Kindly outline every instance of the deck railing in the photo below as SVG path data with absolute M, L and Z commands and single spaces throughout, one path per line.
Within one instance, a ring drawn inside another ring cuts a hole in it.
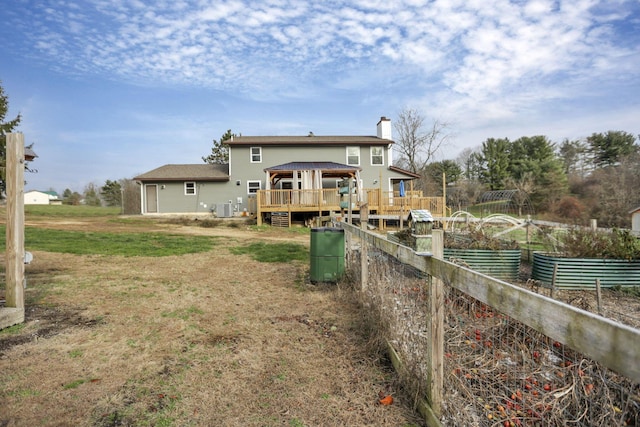
M 260 211 L 268 211 L 271 209 L 279 209 L 286 208 L 292 211 L 300 210 L 300 208 L 317 208 L 323 210 L 339 207 L 340 198 L 337 189 L 331 189 L 307 190 L 259 190 L 257 193 L 257 203 Z
M 348 201 L 348 195 L 341 196 L 336 188 L 305 190 L 259 190 L 256 194 L 257 213 L 266 212 L 287 211 L 291 212 L 302 211 L 340 211 L 340 201 Z M 384 191 L 377 189 L 363 189 L 361 201 L 356 194 L 352 194 L 352 202 L 355 206 L 359 206 L 358 202 L 367 203 L 369 212 L 374 212 L 379 215 L 406 215 L 410 210 L 421 209 L 429 210 L 435 216 L 446 216 L 446 209 L 444 197 L 423 197 L 421 191 L 407 191 L 404 197 L 400 197 L 398 192 Z

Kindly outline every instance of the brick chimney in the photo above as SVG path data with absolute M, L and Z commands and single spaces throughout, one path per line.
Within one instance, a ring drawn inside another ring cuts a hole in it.
M 377 137 L 379 138 L 392 140 L 392 136 L 391 123 L 390 119 L 387 118 L 383 116 L 380 120 L 377 125 Z

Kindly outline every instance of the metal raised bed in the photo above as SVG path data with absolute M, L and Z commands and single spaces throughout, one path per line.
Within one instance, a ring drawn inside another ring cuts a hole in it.
M 503 280 L 518 280 L 521 258 L 521 252 L 519 249 L 511 250 L 494 250 L 472 249 L 460 249 L 444 248 L 444 259 L 466 265 L 470 268 L 481 273 Z
M 549 287 L 553 286 L 557 289 L 577 290 L 582 289 L 596 289 L 596 279 L 600 279 L 600 287 L 631 287 L 640 286 L 640 260 L 628 260 L 585 258 L 566 258 L 536 251 L 533 255 L 532 279 L 536 280 Z M 556 272 L 554 281 L 554 268 Z

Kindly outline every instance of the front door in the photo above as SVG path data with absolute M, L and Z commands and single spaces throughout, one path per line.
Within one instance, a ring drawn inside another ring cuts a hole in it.
M 157 185 L 145 185 L 146 193 L 146 213 L 157 213 L 158 211 Z

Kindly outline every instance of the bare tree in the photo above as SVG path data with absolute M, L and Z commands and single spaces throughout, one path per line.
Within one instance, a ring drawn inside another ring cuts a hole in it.
M 535 181 L 531 172 L 524 172 L 520 178 L 516 178 L 510 177 L 505 180 L 505 184 L 506 188 L 512 188 L 518 191 L 512 197 L 513 203 L 517 206 L 518 212 L 518 216 L 523 216 L 523 209 L 530 198 L 530 195 L 536 191 L 536 186 Z
M 421 113 L 414 109 L 404 108 L 398 115 L 394 125 L 397 134 L 395 147 L 396 153 L 399 155 L 396 162 L 398 166 L 402 167 L 416 173 L 420 173 L 431 161 L 436 153 L 447 144 L 453 135 L 449 132 L 450 124 L 437 120 L 433 121 L 429 127 L 426 123 L 426 119 Z

